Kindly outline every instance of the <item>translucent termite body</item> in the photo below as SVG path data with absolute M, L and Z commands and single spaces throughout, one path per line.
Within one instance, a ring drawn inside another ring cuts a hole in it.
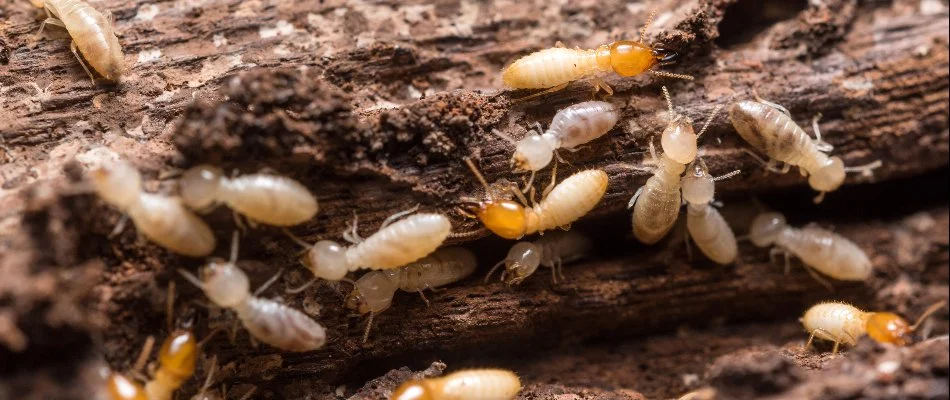
M 216 240 L 210 228 L 197 216 L 186 208 L 179 198 L 146 193 L 142 191 L 142 180 L 138 171 L 123 161 L 91 172 L 91 183 L 96 193 L 106 202 L 118 208 L 130 218 L 139 232 L 152 241 L 179 254 L 195 257 L 208 256 L 215 248 Z
M 251 174 L 230 178 L 225 177 L 220 168 L 206 165 L 201 165 L 192 168 L 185 172 L 180 181 L 180 191 L 184 203 L 194 210 L 207 210 L 219 203 L 224 203 L 237 212 L 254 221 L 275 226 L 291 226 L 310 220 L 318 211 L 318 202 L 309 190 L 297 181 L 282 176 L 265 174 Z
M 497 200 L 490 198 L 480 201 L 474 201 L 473 213 L 486 227 L 498 236 L 508 239 L 519 239 L 526 235 L 549 230 L 560 227 L 565 229 L 578 219 L 590 212 L 606 193 L 608 177 L 605 171 L 596 169 L 577 172 L 558 184 L 534 206 L 529 207 L 511 200 Z M 471 160 L 467 159 L 469 167 L 485 188 L 486 194 L 491 193 L 491 189 Z
M 548 130 L 544 132 L 531 133 L 516 143 L 516 147 L 512 162 L 517 170 L 536 171 L 543 169 L 551 162 L 555 151 L 561 148 L 568 149 L 573 149 L 578 147 L 602 136 L 615 126 L 619 118 L 618 110 L 613 104 L 601 101 L 588 101 L 569 106 L 557 112 Z
M 866 312 L 848 304 L 837 302 L 823 302 L 815 305 L 808 309 L 800 319 L 804 327 L 810 336 L 805 348 L 809 347 L 816 338 L 835 342 L 833 352 L 837 354 L 840 344 L 855 345 L 860 337 L 866 334 L 874 340 L 880 343 L 886 343 L 904 346 L 911 340 L 910 336 L 927 317 L 944 306 L 947 302 L 941 301 L 928 308 L 918 319 L 915 324 L 911 325 L 899 315 L 888 312 Z
M 509 251 L 505 259 L 496 264 L 485 277 L 486 283 L 497 268 L 503 265 L 505 268 L 500 279 L 509 285 L 518 285 L 535 272 L 539 265 L 551 268 L 552 278 L 556 284 L 558 274 L 563 278 L 562 264 L 573 262 L 587 255 L 592 246 L 591 241 L 584 235 L 571 231 L 560 232 L 556 231 L 543 236 L 533 242 L 518 242 Z
M 851 241 L 844 237 L 813 224 L 798 229 L 788 226 L 784 215 L 774 212 L 767 212 L 759 215 L 753 220 L 749 233 L 751 242 L 758 247 L 776 246 L 776 250 L 785 252 L 786 256 L 790 253 L 800 258 L 807 268 L 812 268 L 826 275 L 839 280 L 858 281 L 866 280 L 872 274 L 872 264 L 864 251 Z M 786 257 L 786 269 L 789 261 Z
M 153 379 L 146 383 L 144 387 L 118 373 L 112 373 L 107 380 L 107 391 L 109 395 L 109 400 L 172 400 L 175 391 L 194 375 L 198 352 L 198 344 L 193 334 L 186 330 L 177 330 L 165 340 L 159 352 L 159 366 Z
M 326 341 L 326 332 L 322 326 L 304 313 L 273 300 L 260 298 L 250 292 L 250 284 L 247 276 L 235 263 L 237 258 L 238 238 L 236 232 L 233 238 L 231 257 L 228 261 L 219 260 L 213 261 L 200 269 L 200 278 L 180 268 L 179 273 L 202 290 L 211 301 L 218 306 L 234 311 L 245 327 L 257 340 L 283 350 L 297 352 L 310 351 L 322 347 Z
M 758 101 L 741 101 L 732 105 L 729 112 L 729 117 L 736 131 L 753 147 L 763 152 L 771 159 L 766 166 L 769 170 L 781 173 L 787 172 L 791 165 L 798 166 L 803 175 L 807 175 L 809 185 L 820 194 L 815 199 L 816 204 L 821 202 L 825 193 L 835 191 L 843 184 L 847 172 L 860 172 L 867 173 L 881 165 L 879 161 L 859 167 L 846 167 L 841 159 L 836 156 L 830 157 L 825 153 L 832 150 L 832 146 L 821 141 L 816 117 L 813 121 L 813 128 L 816 134 L 817 140 L 813 140 L 803 129 L 792 120 L 787 110 L 776 104 L 759 99 Z M 780 170 L 775 168 L 775 162 L 785 162 L 785 167 Z
M 597 76 L 603 74 L 613 73 L 625 77 L 635 76 L 651 70 L 657 66 L 670 64 L 677 56 L 676 52 L 660 47 L 654 47 L 643 42 L 643 37 L 650 21 L 641 29 L 639 41 L 624 40 L 602 45 L 595 49 L 566 49 L 560 42 L 554 47 L 535 52 L 518 59 L 502 71 L 502 80 L 506 87 L 517 89 L 549 89 L 545 93 L 561 90 L 573 81 L 585 78 L 593 78 L 595 90 L 603 89 L 609 94 L 613 93 L 612 89 Z M 691 77 L 666 73 L 659 74 L 687 79 Z
M 124 58 L 121 47 L 115 34 L 110 14 L 105 16 L 84 1 L 80 0 L 30 0 L 35 6 L 43 8 L 48 18 L 41 24 L 40 35 L 47 24 L 61 27 L 67 30 L 72 39 L 71 50 L 95 85 L 95 78 L 91 72 L 86 66 L 83 59 L 96 71 L 106 79 L 117 83 L 124 72 Z
M 425 257 L 437 249 L 451 233 L 451 224 L 448 218 L 441 214 L 429 213 L 412 214 L 395 222 L 392 221 L 414 211 L 415 209 L 398 213 L 388 218 L 376 233 L 364 239 L 357 234 L 356 221 L 349 232 L 344 233 L 344 238 L 354 244 L 347 248 L 333 241 L 322 240 L 312 246 L 298 239 L 298 243 L 309 248 L 303 260 L 304 265 L 314 274 L 315 278 L 336 281 L 343 279 L 347 273 L 361 269 L 386 270 L 401 267 Z
M 521 389 L 521 382 L 517 375 L 513 372 L 501 369 L 470 369 L 459 371 L 440 377 L 408 381 L 399 386 L 392 396 L 390 400 L 510 400 L 515 398 Z
M 719 212 L 709 204 L 714 200 L 715 188 L 715 181 L 731 177 L 740 171 L 735 171 L 721 177 L 714 178 L 710 175 L 704 162 L 700 159 L 698 163 L 694 162 L 692 166 L 692 173 L 687 173 L 682 179 L 682 192 L 683 198 L 687 203 L 687 230 L 693 241 L 708 258 L 719 264 L 726 265 L 734 262 L 738 252 L 737 242 L 733 231 Z

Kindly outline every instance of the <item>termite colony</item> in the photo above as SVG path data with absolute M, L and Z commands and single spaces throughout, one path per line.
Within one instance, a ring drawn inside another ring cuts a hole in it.
M 479 267 L 475 253 L 462 247 L 441 247 L 453 234 L 451 217 L 437 212 L 417 212 L 419 206 L 389 216 L 370 237 L 359 236 L 357 220 L 341 235 L 349 246 L 327 239 L 310 244 L 286 229 L 314 219 L 320 210 L 316 196 L 304 184 L 278 173 L 258 173 L 227 177 L 219 166 L 199 165 L 184 172 L 178 181 L 178 196 L 145 192 L 141 173 L 122 160 L 89 172 L 90 187 L 107 203 L 125 214 L 142 236 L 175 253 L 190 257 L 208 257 L 218 244 L 212 229 L 199 217 L 219 204 L 229 206 L 240 229 L 265 225 L 282 228 L 289 239 L 303 247 L 299 262 L 314 275 L 308 283 L 285 292 L 296 295 L 319 280 L 348 282 L 352 286 L 342 303 L 357 315 L 368 314 L 362 341 L 368 341 L 374 317 L 392 306 L 397 291 L 416 292 L 428 306 L 424 292 L 464 280 Z M 685 206 L 687 245 L 691 242 L 710 260 L 723 266 L 735 263 L 739 255 L 737 237 L 718 210 L 714 183 L 741 173 L 736 170 L 714 177 L 700 153 L 700 142 L 723 106 L 736 132 L 756 150 L 765 153 L 767 160 L 747 150 L 771 172 L 785 173 L 795 165 L 819 194 L 816 203 L 843 184 L 847 172 L 870 173 L 880 162 L 848 168 L 839 157 L 827 155 L 834 148 L 821 139 L 817 116 L 812 123 L 815 140 L 796 124 L 784 107 L 759 98 L 714 105 L 698 134 L 691 119 L 677 111 L 667 86 L 661 87 L 667 114 L 658 152 L 652 141 L 644 149 L 652 163 L 651 175 L 630 199 L 632 235 L 646 246 L 657 243 L 671 232 Z M 537 239 L 519 241 L 484 276 L 485 283 L 501 267 L 501 281 L 510 286 L 521 284 L 541 266 L 551 269 L 552 285 L 566 279 L 562 265 L 592 254 L 593 242 L 570 226 L 593 210 L 607 193 L 609 178 L 605 170 L 595 168 L 578 171 L 557 182 L 557 167 L 564 162 L 560 151 L 573 151 L 610 133 L 622 118 L 623 107 L 609 101 L 586 101 L 559 109 L 546 131 L 539 126 L 519 141 L 499 130 L 494 132 L 512 147 L 511 172 L 530 173 L 524 184 L 490 185 L 473 156 L 459 161 L 459 167 L 468 169 L 482 192 L 464 198 L 458 212 L 478 220 L 488 232 L 513 241 L 538 233 Z M 238 265 L 239 233 L 233 232 L 229 260 L 210 259 L 197 273 L 178 267 L 179 275 L 202 291 L 214 307 L 229 310 L 254 340 L 290 352 L 309 352 L 322 348 L 331 339 L 323 325 L 305 312 L 260 295 L 281 273 L 252 293 L 249 278 Z M 580 79 L 589 79 L 596 91 L 615 92 L 600 76 L 611 72 L 626 78 L 650 71 L 658 76 L 693 80 L 690 76 L 654 70 L 677 59 L 676 51 L 644 43 L 646 24 L 637 41 L 621 40 L 589 50 L 569 49 L 560 44 L 522 57 L 503 69 L 500 79 L 511 89 L 545 89 L 531 98 L 557 91 Z M 772 255 L 784 255 L 786 274 L 794 255 L 815 279 L 830 287 L 824 278 L 863 281 L 873 274 L 873 264 L 862 248 L 845 237 L 815 225 L 793 229 L 778 212 L 763 212 L 752 222 L 747 238 L 755 247 L 772 247 Z M 110 19 L 80 0 L 32 1 L 46 13 L 40 32 L 49 24 L 65 28 L 72 37 L 72 51 L 95 84 L 93 70 L 107 80 L 117 82 L 125 70 L 121 49 Z M 893 313 L 862 311 L 844 303 L 824 302 L 809 309 L 800 320 L 810 336 L 807 346 L 816 338 L 834 342 L 834 352 L 866 335 L 881 343 L 906 344 L 923 319 L 944 305 L 936 303 L 912 325 Z M 188 328 L 170 331 L 158 354 L 157 370 L 144 386 L 120 373 L 111 373 L 104 385 L 110 399 L 169 399 L 195 372 L 200 345 Z M 521 389 L 521 381 L 512 371 L 474 368 L 440 377 L 407 382 L 394 391 L 391 399 L 513 399 Z M 535 174 L 553 163 L 550 182 L 536 197 Z M 223 396 L 210 388 L 216 365 L 214 361 L 197 399 Z M 347 276 L 359 270 L 370 270 L 354 281 Z

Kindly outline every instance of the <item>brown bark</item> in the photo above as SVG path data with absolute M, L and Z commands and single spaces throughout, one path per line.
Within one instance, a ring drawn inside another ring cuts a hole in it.
M 525 399 L 574 394 L 584 398 L 665 398 L 708 384 L 725 398 L 772 394 L 800 398 L 803 388 L 842 385 L 795 368 L 823 370 L 871 398 L 887 392 L 857 381 L 855 368 L 823 358 L 794 357 L 763 346 L 791 346 L 804 340 L 794 319 L 813 301 L 834 297 L 914 316 L 935 299 L 946 298 L 948 267 L 946 169 L 950 152 L 950 39 L 946 5 L 903 1 L 862 3 L 840 0 L 814 5 L 768 1 L 669 1 L 654 4 L 661 12 L 651 37 L 682 54 L 670 71 L 695 75 L 694 83 L 652 77 L 610 78 L 623 119 L 609 135 L 566 157 L 560 176 L 585 168 L 604 168 L 611 178 L 608 193 L 595 210 L 573 228 L 593 237 L 598 247 L 589 259 L 568 267 L 569 282 L 551 285 L 544 269 L 515 290 L 474 278 L 429 296 L 430 308 L 411 295 L 398 294 L 393 308 L 378 316 L 370 342 L 361 346 L 362 323 L 348 314 L 336 289 L 322 286 L 284 300 L 318 317 L 331 338 L 325 349 L 297 355 L 250 346 L 242 330 L 233 344 L 218 336 L 206 348 L 226 365 L 218 378 L 241 391 L 254 384 L 263 398 L 329 397 L 343 383 L 345 395 L 394 367 L 421 369 L 439 358 L 451 369 L 498 364 L 519 370 L 526 382 Z M 64 41 L 35 39 L 40 12 L 19 4 L 0 4 L 0 100 L 0 134 L 7 149 L 0 174 L 4 178 L 0 302 L 0 361 L 0 395 L 89 397 L 99 353 L 117 370 L 130 366 L 145 336 L 164 334 L 163 289 L 173 279 L 181 291 L 176 317 L 194 316 L 199 336 L 233 318 L 195 305 L 203 296 L 171 273 L 177 267 L 196 268 L 202 261 L 176 257 L 136 237 L 133 228 L 110 240 L 107 236 L 120 215 L 88 194 L 71 194 L 86 165 L 121 154 L 145 171 L 152 191 L 174 192 L 174 183 L 157 179 L 163 172 L 207 162 L 248 173 L 267 168 L 300 180 L 320 197 L 320 215 L 294 231 L 309 241 L 338 237 L 356 212 L 365 237 L 387 216 L 415 205 L 451 214 L 457 233 L 478 228 L 453 211 L 462 197 L 480 195 L 480 188 L 460 160 L 473 156 L 490 182 L 510 175 L 511 145 L 491 133 L 496 128 L 519 138 L 534 121 L 546 125 L 558 108 L 588 98 L 591 85 L 582 81 L 539 102 L 513 103 L 527 93 L 502 91 L 498 71 L 516 57 L 559 41 L 588 48 L 634 34 L 648 14 L 647 4 L 619 2 L 555 4 L 545 1 L 482 3 L 452 0 L 414 4 L 398 2 L 210 1 L 200 6 L 170 2 L 107 0 L 96 4 L 113 12 L 131 71 L 119 87 L 91 87 Z M 699 123 L 715 106 L 758 93 L 789 108 L 800 125 L 822 112 L 822 133 L 849 166 L 882 159 L 873 179 L 855 176 L 819 208 L 810 204 L 811 192 L 798 174 L 770 175 L 740 150 L 745 146 L 722 115 L 715 119 L 702 144 L 713 174 L 742 169 L 742 175 L 718 184 L 726 213 L 741 235 L 756 206 L 743 202 L 751 191 L 799 225 L 812 221 L 830 224 L 867 250 L 878 272 L 865 284 L 840 284 L 829 294 L 797 266 L 786 277 L 762 249 L 743 244 L 737 265 L 720 269 L 700 260 L 688 261 L 676 238 L 654 248 L 633 244 L 626 201 L 650 175 L 622 167 L 644 165 L 646 146 L 664 126 L 661 85 L 669 85 L 676 107 Z M 310 278 L 292 255 L 298 250 L 276 229 L 260 228 L 242 237 L 241 257 L 258 284 L 282 267 L 291 272 L 288 286 Z M 921 345 L 908 351 L 933 369 L 901 370 L 901 380 L 919 382 L 946 396 L 947 362 L 925 358 L 947 349 Z M 509 243 L 472 237 L 458 239 L 477 250 L 483 271 L 503 256 Z M 228 210 L 207 216 L 222 242 L 234 228 Z M 861 368 L 874 368 L 877 357 L 865 342 L 852 358 Z M 390 380 L 356 393 L 368 397 L 385 396 L 398 380 Z M 942 311 L 936 329 L 946 333 L 946 311 Z M 761 325 L 741 325 L 747 321 L 776 321 Z

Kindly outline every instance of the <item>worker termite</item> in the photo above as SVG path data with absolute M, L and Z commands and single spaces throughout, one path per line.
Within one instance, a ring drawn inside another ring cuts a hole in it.
M 611 103 L 599 101 L 589 101 L 572 105 L 557 112 L 548 130 L 542 133 L 539 126 L 537 133 L 533 131 L 521 140 L 517 142 L 506 135 L 496 131 L 496 133 L 514 144 L 516 148 L 511 162 L 517 170 L 532 171 L 532 179 L 535 172 L 542 169 L 550 163 L 556 151 L 561 148 L 571 150 L 598 138 L 606 133 L 615 126 L 619 118 L 618 109 Z
M 815 305 L 808 309 L 800 320 L 810 336 L 806 344 L 805 349 L 811 346 L 813 340 L 817 338 L 834 342 L 833 354 L 837 352 L 841 343 L 854 346 L 860 337 L 866 334 L 874 340 L 880 343 L 886 343 L 904 346 L 910 341 L 910 336 L 926 318 L 944 306 L 946 302 L 940 301 L 927 309 L 912 326 L 899 315 L 889 312 L 865 312 L 848 304 L 836 302 L 823 302 Z
M 555 231 L 547 235 L 542 236 L 534 242 L 520 242 L 511 247 L 505 259 L 496 264 L 485 277 L 483 281 L 487 282 L 496 269 L 505 265 L 500 279 L 510 285 L 518 285 L 535 272 L 539 265 L 551 268 L 552 279 L 555 284 L 559 274 L 563 280 L 563 264 L 571 262 L 584 257 L 592 247 L 589 239 L 585 236 L 572 231 L 560 232 Z
M 822 228 L 815 224 L 810 224 L 801 229 L 788 226 L 783 215 L 776 212 L 767 212 L 759 215 L 754 219 L 750 227 L 749 238 L 753 244 L 759 247 L 775 246 L 772 251 L 773 256 L 777 253 L 784 253 L 786 262 L 786 273 L 790 265 L 789 254 L 793 254 L 801 259 L 807 270 L 817 280 L 828 287 L 828 284 L 817 275 L 812 272 L 812 268 L 826 275 L 839 280 L 864 281 L 872 274 L 872 263 L 863 250 L 847 238 Z
M 739 173 L 738 170 L 715 178 L 710 175 L 704 161 L 700 159 L 692 164 L 693 170 L 691 174 L 687 173 L 681 180 L 683 200 L 687 203 L 687 230 L 689 235 L 704 254 L 714 262 L 724 265 L 734 262 L 738 251 L 735 235 L 729 225 L 717 210 L 709 204 L 714 200 L 715 188 L 715 181 L 729 178 Z
M 392 396 L 390 400 L 513 400 L 521 389 L 521 383 L 519 377 L 512 371 L 500 369 L 471 369 L 462 370 L 440 377 L 408 381 L 399 386 Z
M 200 288 L 211 301 L 218 306 L 233 310 L 251 335 L 262 342 L 283 350 L 298 352 L 315 350 L 323 346 L 326 341 L 325 328 L 302 312 L 270 299 L 258 298 L 258 294 L 276 279 L 277 275 L 252 294 L 249 288 L 250 284 L 247 275 L 235 265 L 238 253 L 238 235 L 235 231 L 232 240 L 231 254 L 229 261 L 215 260 L 200 269 L 200 278 L 187 271 L 178 268 L 179 273 L 190 282 Z
M 862 166 L 846 167 L 838 156 L 829 157 L 826 153 L 834 149 L 831 145 L 822 141 L 818 124 L 819 114 L 811 121 L 816 137 L 814 141 L 803 129 L 792 120 L 787 110 L 780 105 L 763 100 L 756 95 L 756 101 L 743 101 L 733 104 L 729 113 L 729 117 L 736 131 L 753 147 L 766 153 L 770 160 L 766 162 L 751 152 L 748 153 L 765 164 L 769 171 L 780 173 L 787 173 L 791 166 L 798 166 L 802 174 L 808 176 L 809 185 L 820 194 L 814 198 L 815 203 L 820 203 L 826 193 L 836 190 L 843 184 L 847 172 L 859 172 L 867 174 L 881 165 L 880 160 Z M 778 162 L 786 163 L 781 170 L 775 167 Z
M 469 250 L 458 247 L 440 249 L 417 261 L 398 269 L 369 272 L 356 281 L 352 290 L 346 297 L 345 302 L 347 308 L 362 314 L 369 314 L 363 341 L 367 340 L 374 315 L 383 312 L 391 306 L 396 289 L 418 293 L 428 303 L 422 291 L 428 289 L 432 290 L 462 280 L 471 274 L 477 267 L 475 255 Z
M 648 45 L 643 41 L 646 31 L 656 12 L 653 12 L 640 32 L 639 41 L 623 40 L 600 46 L 596 49 L 565 48 L 559 41 L 555 47 L 538 51 L 520 58 L 502 71 L 502 80 L 507 87 L 517 89 L 547 89 L 530 97 L 563 90 L 570 82 L 591 76 L 595 91 L 602 89 L 610 95 L 613 91 L 598 75 L 613 72 L 624 77 L 635 76 L 648 71 L 658 75 L 693 80 L 691 76 L 675 74 L 654 70 L 653 67 L 671 64 L 677 56 L 676 52 L 665 48 Z
M 100 74 L 106 79 L 117 83 L 124 72 L 124 56 L 120 45 L 114 31 L 113 23 L 110 12 L 105 16 L 84 1 L 80 0 L 31 0 L 34 6 L 43 8 L 47 15 L 47 19 L 42 23 L 39 32 L 40 36 L 47 24 L 61 27 L 67 30 L 72 38 L 71 47 L 72 52 L 95 85 L 95 77 L 86 65 L 86 61 Z
M 302 246 L 308 249 L 303 259 L 303 263 L 316 277 L 300 288 L 289 290 L 293 293 L 301 291 L 318 279 L 337 281 L 343 279 L 348 272 L 364 268 L 379 270 L 386 270 L 401 267 L 422 258 L 436 250 L 451 233 L 451 223 L 443 214 L 429 213 L 419 213 L 400 218 L 415 211 L 418 206 L 412 209 L 394 214 L 385 220 L 377 232 L 364 239 L 357 232 L 358 220 L 354 220 L 350 230 L 343 234 L 343 238 L 354 245 L 345 247 L 333 241 L 323 240 L 312 245 L 287 232 L 288 236 Z
M 473 204 L 472 211 L 485 227 L 497 235 L 507 239 L 519 239 L 525 235 L 549 230 L 560 227 L 566 229 L 575 221 L 590 212 L 606 193 L 608 178 L 606 172 L 597 169 L 581 171 L 574 174 L 555 186 L 551 185 L 552 189 L 539 202 L 530 207 L 526 207 L 527 200 L 522 197 L 522 204 L 511 200 L 496 200 L 491 197 L 492 190 L 471 159 L 465 159 L 467 165 L 486 190 L 486 200 L 467 200 Z M 520 191 L 513 192 L 520 196 Z
M 681 192 L 681 177 L 688 163 L 692 162 L 696 155 L 696 141 L 708 128 L 711 122 L 718 112 L 719 106 L 710 114 L 700 132 L 694 136 L 690 120 L 675 113 L 667 90 L 663 89 L 670 111 L 670 121 L 663 134 L 664 152 L 658 157 L 652 141 L 649 146 L 652 160 L 656 166 L 652 175 L 642 187 L 638 189 L 627 205 L 634 209 L 631 218 L 635 237 L 644 244 L 654 244 L 664 237 L 672 229 L 678 217 L 682 203 Z M 666 154 L 669 150 L 671 155 Z
M 239 176 L 235 178 L 227 178 L 221 169 L 206 165 L 201 165 L 192 168 L 185 172 L 180 181 L 181 196 L 185 204 L 195 210 L 207 210 L 219 203 L 224 203 L 239 213 L 254 221 L 276 226 L 291 226 L 310 220 L 318 211 L 318 202 L 307 188 L 296 181 L 282 176 L 265 174 L 252 174 Z
M 119 162 L 109 166 L 100 168 L 91 172 L 91 181 L 93 188 L 104 201 L 120 209 L 133 223 L 138 231 L 151 240 L 177 253 L 194 257 L 208 256 L 215 248 L 215 238 L 209 227 L 198 217 L 183 205 L 180 198 L 164 196 L 143 192 L 141 174 L 131 166 L 124 162 Z M 115 232 L 119 232 L 124 225 L 124 219 L 117 227 Z

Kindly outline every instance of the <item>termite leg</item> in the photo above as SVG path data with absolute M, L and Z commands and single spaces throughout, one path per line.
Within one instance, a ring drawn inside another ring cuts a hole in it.
M 524 186 L 521 190 L 522 193 L 527 193 L 528 190 L 532 187 L 536 174 L 537 171 L 532 170 L 529 178 L 526 182 Z
M 258 296 L 277 281 L 283 272 L 283 267 L 278 272 L 256 290 L 253 295 L 256 297 Z
M 569 82 L 568 83 L 564 83 L 550 88 L 534 94 L 514 100 L 514 102 L 520 103 L 545 95 L 557 92 L 564 89 L 568 86 Z
M 815 337 L 818 332 L 824 333 L 826 335 L 830 338 L 831 338 L 835 337 L 825 330 L 820 328 L 815 328 L 810 334 L 810 336 L 808 340 L 804 346 L 802 350 L 805 351 L 813 344 L 813 341 Z M 836 347 L 838 343 L 836 339 Z
M 353 222 L 348 230 L 343 233 L 343 238 L 348 242 L 355 244 L 361 243 L 364 239 L 358 234 L 358 216 L 355 210 L 353 211 L 354 217 Z
M 416 212 L 420 207 L 419 203 L 411 208 L 394 214 L 386 218 L 381 225 L 380 229 L 384 228 L 397 220 L 402 217 L 409 214 Z
M 241 216 L 235 211 L 232 210 L 232 217 L 235 224 L 239 231 L 243 232 L 247 232 L 247 227 L 242 220 Z
M 295 294 L 299 293 L 303 291 L 315 283 L 320 279 L 316 277 L 315 277 L 311 279 L 311 280 L 304 284 L 298 287 L 294 288 L 285 288 L 285 293 L 291 294 Z
M 819 151 L 827 153 L 833 150 L 833 146 L 829 143 L 823 142 L 818 122 L 822 117 L 822 113 L 817 113 L 813 118 L 812 123 L 812 127 L 816 137 L 816 141 L 815 144 Z
M 423 291 L 424 290 L 419 290 L 418 293 L 423 301 L 424 301 L 427 307 L 431 306 L 429 301 L 426 297 Z
M 757 154 L 746 148 L 740 149 L 764 166 L 767 171 L 772 172 L 779 174 L 784 174 L 789 172 L 791 167 L 789 164 L 786 164 L 780 169 L 775 166 L 776 162 L 775 160 L 771 160 L 767 161 L 765 160 Z
M 752 92 L 754 97 L 757 102 L 767 105 L 774 108 L 778 110 L 784 114 L 790 117 L 790 113 L 788 109 L 776 103 L 766 100 L 759 96 L 756 90 L 753 87 Z
M 552 191 L 555 186 L 556 181 L 557 167 L 558 163 L 555 163 L 553 168 L 552 169 L 551 180 L 549 184 L 544 190 L 542 193 L 542 201 L 546 198 L 548 194 Z
M 602 88 L 607 94 L 607 96 L 612 96 L 614 93 L 613 89 L 602 79 L 598 77 L 590 78 L 593 85 L 593 94 L 596 95 Z
M 557 261 L 558 273 L 562 281 L 566 281 L 566 277 L 563 273 L 563 262 L 564 261 L 559 258 Z
M 778 255 L 783 253 L 787 253 L 785 250 L 779 247 L 774 247 L 770 250 L 769 254 L 770 262 L 775 263 L 776 261 L 775 259 L 777 254 Z M 786 263 L 785 266 L 785 270 L 783 274 L 788 275 L 790 271 L 790 263 Z
M 812 199 L 814 204 L 819 204 L 823 202 L 824 198 L 825 198 L 826 192 L 822 191 Z
M 362 344 L 365 344 L 368 340 L 373 321 L 375 313 L 370 311 L 369 315 L 362 339 Z
M 123 232 L 126 226 L 127 222 L 129 218 L 127 214 L 123 214 L 118 222 L 112 231 L 108 236 L 109 239 L 113 238 L 117 236 Z
M 47 12 L 48 18 L 42 22 L 39 30 L 37 35 L 41 37 L 47 24 L 60 27 L 65 29 L 65 24 L 60 20 L 51 16 L 50 15 L 48 9 Z
M 70 45 L 71 50 L 74 55 L 91 80 L 94 87 L 96 84 L 94 76 L 86 65 L 85 61 L 83 60 L 78 51 L 75 41 L 72 41 Z
M 147 338 L 130 372 L 135 378 L 141 381 L 147 381 L 143 374 L 143 370 L 148 360 L 148 358 L 154 346 L 155 340 L 154 336 L 149 335 Z
M 817 281 L 820 284 L 826 288 L 830 291 L 834 292 L 834 288 L 828 281 L 824 279 L 810 266 L 808 264 L 802 263 L 804 267 L 811 277 Z M 787 257 L 787 252 L 786 255 Z
M 521 191 L 516 187 L 509 187 L 509 191 L 514 194 L 523 205 L 526 206 L 529 204 L 527 199 Z
M 873 176 L 873 170 L 882 166 L 883 164 L 881 160 L 877 160 L 870 163 L 858 166 L 850 167 L 844 167 L 845 172 L 860 172 L 864 176 L 869 177 Z
M 635 193 L 632 197 L 628 203 L 627 208 L 628 209 L 632 208 L 635 204 L 638 198 L 641 194 L 643 190 L 643 186 L 641 186 Z

